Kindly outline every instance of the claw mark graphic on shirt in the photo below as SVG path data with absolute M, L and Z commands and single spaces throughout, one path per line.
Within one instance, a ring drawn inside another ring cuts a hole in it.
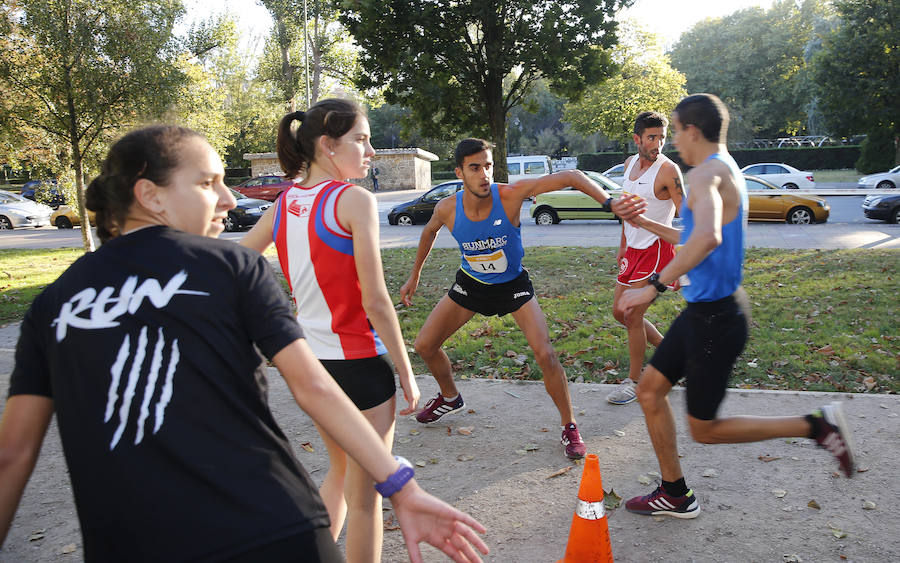
M 106 286 L 98 292 L 95 288 L 87 288 L 78 293 L 62 305 L 58 316 L 51 324 L 56 327 L 57 343 L 65 339 L 69 327 L 88 329 L 100 329 L 118 326 L 116 319 L 127 313 L 133 314 L 139 309 L 145 300 L 149 300 L 152 305 L 158 309 L 166 306 L 175 295 L 210 295 L 206 292 L 181 289 L 188 276 L 187 271 L 183 270 L 173 276 L 163 287 L 157 279 L 147 278 L 138 287 L 138 276 L 130 276 L 121 287 L 118 297 L 113 296 L 117 288 Z
M 108 422 L 112 419 L 121 396 L 121 402 L 118 409 L 118 424 L 109 446 L 111 451 L 118 444 L 126 428 L 135 398 L 138 393 L 138 383 L 144 370 L 148 344 L 148 326 L 141 329 L 136 346 L 132 351 L 130 335 L 126 335 L 119 349 L 116 360 L 110 369 L 111 377 L 107 398 L 104 422 Z M 171 342 L 165 377 L 161 386 L 158 385 L 160 372 L 163 366 L 166 344 L 164 332 L 159 328 L 144 386 L 140 391 L 142 396 L 136 426 L 134 445 L 139 444 L 143 440 L 146 422 L 150 415 L 150 407 L 159 386 L 159 395 L 154 406 L 154 420 L 153 435 L 159 431 L 164 421 L 165 410 L 172 398 L 174 374 L 180 358 L 180 353 L 177 338 Z M 127 379 L 122 390 L 122 375 L 130 358 L 131 363 Z

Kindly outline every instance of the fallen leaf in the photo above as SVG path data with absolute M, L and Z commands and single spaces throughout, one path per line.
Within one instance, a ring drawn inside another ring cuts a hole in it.
M 448 436 L 452 435 L 452 428 L 449 426 L 446 427 L 446 432 Z
M 308 452 L 312 453 L 315 451 L 310 442 L 305 442 L 301 444 L 301 447 Z
M 876 507 L 876 503 L 872 501 L 864 501 L 862 507 L 865 510 L 874 510 Z
M 807 505 L 810 509 L 811 508 L 818 510 L 822 510 L 819 504 L 814 500 L 810 500 Z
M 395 520 L 392 513 L 388 518 L 384 520 L 383 527 L 384 530 L 392 531 L 400 529 L 400 525 Z
M 570 465 L 559 470 L 547 476 L 546 479 L 548 479 L 560 476 L 568 473 L 574 466 Z
M 458 461 L 467 462 L 465 461 L 470 461 L 474 460 L 474 456 L 467 454 L 460 454 L 457 458 Z
M 474 426 L 471 426 L 467 427 L 459 427 L 457 431 L 458 431 L 459 434 L 469 436 L 467 435 L 471 435 L 474 429 Z
M 835 538 L 840 539 L 847 537 L 847 533 L 840 529 L 834 526 L 833 524 L 829 523 L 828 525 L 832 532 L 832 534 Z
M 626 435 L 624 431 L 620 430 L 614 430 L 614 433 L 618 436 L 623 437 Z
M 425 467 L 427 464 L 427 462 L 423 460 L 417 460 L 415 463 L 416 466 L 422 468 L 420 467 Z
M 46 529 L 41 529 L 34 532 L 33 532 L 31 536 L 28 537 L 29 541 L 37 541 L 43 539 L 45 536 Z
M 62 547 L 60 551 L 60 554 L 67 554 L 75 552 L 77 548 L 76 544 L 72 543 L 73 544 L 68 544 Z
M 710 468 L 705 470 L 702 474 L 703 477 L 718 477 L 718 472 L 714 469 Z
M 436 458 L 431 458 L 427 461 L 431 464 L 438 464 L 439 462 L 440 461 Z
M 876 381 L 874 377 L 869 376 L 863 379 L 863 383 L 865 386 L 867 391 L 871 391 L 876 385 Z
M 527 452 L 523 449 L 517 449 L 516 451 L 515 449 L 515 453 L 519 455 L 525 455 Z
M 411 429 L 409 433 L 411 435 L 418 435 L 422 433 L 417 429 Z
M 786 496 L 787 492 L 786 490 L 780 489 L 774 489 L 770 492 L 777 498 L 783 498 Z
M 798 555 L 794 554 L 785 554 L 781 557 L 785 563 L 802 563 L 802 560 Z
M 507 350 L 504 355 L 509 358 L 513 358 L 517 357 L 518 353 L 512 350 Z
M 831 356 L 835 354 L 835 352 L 832 347 L 831 345 L 827 345 L 815 351 L 817 352 L 827 356 Z
M 641 474 L 643 475 L 639 475 L 638 479 L 637 479 L 640 484 L 644 485 L 648 485 L 652 483 L 652 482 L 651 478 L 646 475 Z
M 469 414 L 475 414 L 476 412 L 475 410 L 470 408 L 466 412 Z
M 781 458 L 777 456 L 761 455 L 759 457 L 758 455 L 758 459 L 764 462 L 769 462 L 780 459 Z
M 615 493 L 613 488 L 608 492 L 604 492 L 604 505 L 607 510 L 613 510 L 620 506 L 623 499 Z
M 549 429 L 547 428 L 542 428 L 541 427 L 540 432 L 549 432 Z
M 411 442 L 411 439 L 407 437 L 400 437 L 402 438 L 398 438 L 397 442 L 400 443 L 405 444 Z
M 533 451 L 537 451 L 539 450 L 539 446 L 534 444 L 526 444 L 523 448 L 524 450 L 529 452 Z

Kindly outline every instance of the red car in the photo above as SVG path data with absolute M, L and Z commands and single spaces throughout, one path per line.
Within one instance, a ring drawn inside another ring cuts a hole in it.
M 294 181 L 275 175 L 264 175 L 251 178 L 233 187 L 233 189 L 250 198 L 259 199 L 269 201 L 274 201 L 280 193 L 292 185 Z

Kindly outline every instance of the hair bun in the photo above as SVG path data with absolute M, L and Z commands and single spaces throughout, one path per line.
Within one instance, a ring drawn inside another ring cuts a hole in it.
M 290 114 L 290 119 L 302 122 L 305 120 L 306 115 L 304 111 L 299 111 L 299 110 Z

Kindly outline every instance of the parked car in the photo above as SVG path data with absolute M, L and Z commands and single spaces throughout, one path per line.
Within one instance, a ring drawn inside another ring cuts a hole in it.
M 786 164 L 774 163 L 762 163 L 745 166 L 741 171 L 746 175 L 752 175 L 787 189 L 813 189 L 815 185 L 813 173 L 808 171 L 801 171 Z
M 264 175 L 248 179 L 233 187 L 233 189 L 250 198 L 265 200 L 271 202 L 275 200 L 282 191 L 293 185 L 293 180 L 274 175 Z
M 57 180 L 53 179 L 46 179 L 42 180 L 31 180 L 22 185 L 21 193 L 22 197 L 33 201 L 37 201 L 37 193 L 42 190 L 47 190 L 42 202 L 55 209 L 62 205 L 66 204 L 65 198 L 58 186 Z
M 507 156 L 508 182 L 512 183 L 522 179 L 540 177 L 551 173 L 551 165 L 549 157 L 545 155 L 530 155 L 526 156 Z
M 0 230 L 8 230 L 16 228 L 46 226 L 50 224 L 50 217 L 52 210 L 49 206 L 31 201 L 11 192 L 0 190 Z
M 862 207 L 864 213 L 867 218 L 873 219 L 884 220 L 893 223 L 900 223 L 900 194 L 894 194 L 892 195 L 868 195 L 863 202 Z
M 70 229 L 81 224 L 81 219 L 76 210 L 67 205 L 60 205 L 52 214 L 50 218 L 50 224 L 55 226 L 60 229 Z M 95 224 L 95 217 L 94 212 L 87 210 L 89 222 L 93 225 Z
M 272 202 L 260 199 L 250 198 L 237 191 L 232 189 L 236 202 L 236 207 L 228 211 L 228 213 L 224 221 L 225 230 L 231 232 L 255 225 L 263 214 L 272 204 Z
M 609 168 L 601 174 L 619 185 L 623 184 L 625 168 L 624 163 L 621 163 Z
M 869 189 L 875 188 L 880 189 L 893 189 L 900 186 L 900 165 L 899 165 L 886 172 L 873 174 L 861 177 L 858 182 L 858 188 Z
M 537 225 L 551 225 L 567 219 L 607 219 L 620 220 L 617 216 L 611 212 L 602 211 L 598 202 L 591 197 L 571 187 L 537 195 L 529 213 Z M 620 197 L 622 187 L 605 176 L 593 171 L 582 171 L 590 178 L 599 184 L 614 197 Z
M 793 224 L 825 223 L 830 215 L 830 208 L 825 199 L 817 196 L 793 194 L 762 178 L 751 176 L 744 174 L 749 198 L 749 219 L 755 221 L 772 221 L 785 222 Z
M 390 225 L 410 225 L 428 222 L 431 218 L 435 207 L 439 201 L 457 192 L 462 189 L 462 180 L 444 182 L 439 184 L 418 198 L 398 205 L 392 208 L 386 216 Z

